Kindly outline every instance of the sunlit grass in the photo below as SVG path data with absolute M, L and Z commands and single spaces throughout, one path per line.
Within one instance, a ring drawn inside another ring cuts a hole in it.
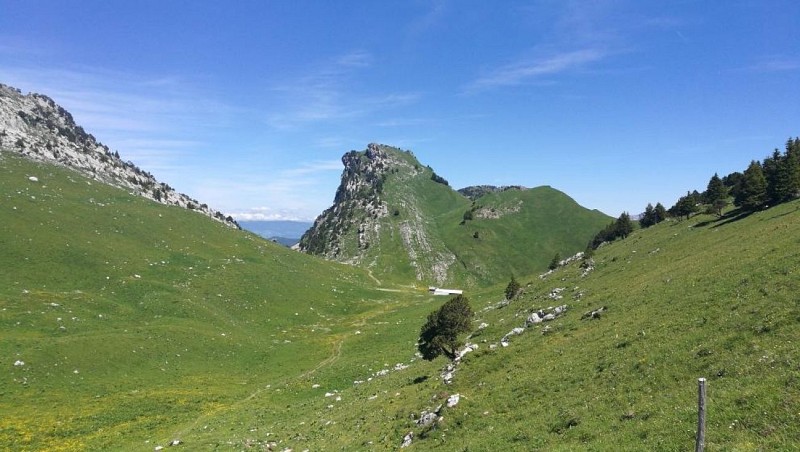
M 797 360 L 800 227 L 797 201 L 730 222 L 705 216 L 663 223 L 597 250 L 594 270 L 584 277 L 576 262 L 541 280 L 537 274 L 515 274 L 525 291 L 507 306 L 498 308 L 508 276 L 490 287 L 466 292 L 477 314 L 472 339 L 480 348 L 464 358 L 449 386 L 439 376 L 445 361 L 424 362 L 415 356 L 415 341 L 426 316 L 444 300 L 408 283 L 381 286 L 364 271 L 304 256 L 184 210 L 162 206 L 86 180 L 65 170 L 0 154 L 0 269 L 0 444 L 12 450 L 148 450 L 178 438 L 191 450 L 257 450 L 271 444 L 297 450 L 395 450 L 408 432 L 415 432 L 414 450 L 688 450 L 694 443 L 697 377 L 709 378 L 707 450 L 790 450 L 800 443 L 800 366 Z M 509 347 L 490 347 L 513 328 L 523 326 L 531 310 L 567 304 L 565 315 L 511 338 Z M 414 423 L 421 411 L 434 409 L 455 392 L 463 396 L 457 406 L 440 410 L 444 420 L 427 429 Z M 600 319 L 582 319 L 584 312 L 607 307 Z M 563 288 L 561 300 L 548 297 L 554 288 Z M 26 178 L 37 175 L 38 186 Z

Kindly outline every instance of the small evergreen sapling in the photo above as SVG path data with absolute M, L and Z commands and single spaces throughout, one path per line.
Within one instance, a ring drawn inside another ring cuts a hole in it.
M 516 297 L 517 294 L 520 289 L 520 285 L 517 281 L 513 275 L 512 275 L 511 279 L 506 288 L 504 293 L 507 300 L 511 300 Z

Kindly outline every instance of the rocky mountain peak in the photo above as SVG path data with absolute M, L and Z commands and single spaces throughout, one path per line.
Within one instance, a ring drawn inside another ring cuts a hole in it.
M 331 259 L 341 259 L 345 240 L 354 235 L 349 232 L 356 231 L 356 249 L 364 251 L 369 247 L 370 239 L 377 236 L 380 228 L 379 219 L 388 216 L 390 210 L 382 197 L 384 183 L 390 171 L 398 171 L 400 167 L 412 167 L 409 163 L 399 155 L 404 151 L 384 145 L 371 142 L 364 151 L 349 151 L 342 158 L 344 168 L 339 186 L 336 193 L 333 206 L 323 212 L 317 219 L 314 225 L 302 238 L 299 247 L 301 251 L 322 255 Z M 352 263 L 360 262 L 363 252 L 355 256 L 348 256 L 346 261 Z
M 239 227 L 234 220 L 186 195 L 177 192 L 167 184 L 158 182 L 153 175 L 140 169 L 130 161 L 123 161 L 119 154 L 98 141 L 75 122 L 71 114 L 47 96 L 33 93 L 25 95 L 15 88 L 0 83 L 0 149 L 16 152 L 31 159 L 54 163 L 74 169 L 96 180 L 131 191 L 136 194 L 164 204 L 178 206 L 199 212 L 233 227 Z

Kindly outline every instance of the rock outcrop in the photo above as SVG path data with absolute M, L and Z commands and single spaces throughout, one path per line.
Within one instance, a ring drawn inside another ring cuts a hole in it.
M 360 263 L 364 250 L 368 249 L 371 242 L 377 239 L 380 229 L 379 219 L 388 215 L 388 206 L 381 198 L 386 175 L 392 166 L 400 163 L 395 159 L 390 158 L 384 147 L 373 143 L 368 145 L 366 152 L 350 151 L 341 158 L 345 168 L 342 175 L 341 183 L 336 192 L 333 206 L 323 212 L 316 220 L 313 227 L 302 236 L 299 246 L 301 251 L 351 263 Z M 357 253 L 347 253 L 345 242 L 353 231 L 357 231 Z
M 423 179 L 437 181 L 432 170 L 422 166 L 410 152 L 384 145 L 371 143 L 364 152 L 350 151 L 341 158 L 345 168 L 333 204 L 317 218 L 312 228 L 305 233 L 298 246 L 301 251 L 345 263 L 372 267 L 380 258 L 387 259 L 380 252 L 382 244 L 389 242 L 400 243 L 403 254 L 389 257 L 414 269 L 416 279 L 440 284 L 447 280 L 450 266 L 457 260 L 432 230 L 432 218 L 418 192 L 409 188 L 413 181 Z M 386 194 L 386 186 L 392 193 Z M 391 207 L 386 199 L 392 199 Z
M 178 206 L 199 212 L 233 227 L 238 227 L 234 219 L 210 208 L 186 195 L 177 192 L 167 184 L 159 182 L 149 173 L 142 170 L 130 161 L 123 161 L 118 152 L 97 141 L 94 136 L 75 123 L 71 114 L 49 97 L 33 93 L 24 95 L 17 89 L 0 83 L 0 149 L 15 152 L 31 159 L 58 164 L 76 170 L 95 180 L 122 188 L 136 194 L 164 204 Z

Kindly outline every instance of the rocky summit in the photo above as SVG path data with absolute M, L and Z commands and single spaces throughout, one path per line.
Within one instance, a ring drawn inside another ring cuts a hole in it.
M 167 205 L 174 205 L 196 211 L 234 227 L 238 227 L 233 218 L 225 215 L 155 179 L 153 175 L 122 159 L 118 152 L 99 142 L 74 121 L 72 115 L 48 96 L 34 93 L 23 95 L 20 90 L 0 83 L 0 148 L 13 151 L 35 160 L 55 163 L 78 171 L 95 180 L 125 189 L 136 194 Z
M 608 223 L 609 216 L 582 207 L 566 195 L 550 187 L 474 187 L 457 191 L 429 166 L 421 164 L 412 152 L 389 146 L 372 143 L 363 151 L 349 151 L 342 158 L 345 168 L 332 206 L 322 213 L 300 241 L 299 250 L 341 262 L 363 266 L 373 271 L 376 277 L 402 278 L 428 284 L 452 283 L 470 286 L 506 277 L 516 271 L 532 272 L 544 269 L 548 259 L 555 254 L 570 255 L 583 250 L 594 232 Z

